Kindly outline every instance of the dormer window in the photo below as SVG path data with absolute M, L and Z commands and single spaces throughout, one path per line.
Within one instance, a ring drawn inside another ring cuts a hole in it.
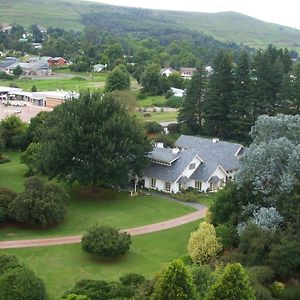
M 191 163 L 189 166 L 189 170 L 192 170 L 196 168 L 196 163 Z

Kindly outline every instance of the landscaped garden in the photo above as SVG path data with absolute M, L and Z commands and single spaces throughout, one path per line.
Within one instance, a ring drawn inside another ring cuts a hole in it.
M 12 224 L 5 224 L 0 232 L 0 240 L 17 239 L 24 239 L 53 236 L 77 235 L 82 233 L 89 227 L 95 224 L 107 224 L 122 229 L 154 223 L 180 216 L 194 211 L 194 209 L 180 204 L 167 201 L 158 197 L 143 195 L 132 197 L 125 191 L 118 191 L 110 189 L 100 189 L 95 192 L 77 186 L 66 188 L 70 191 L 71 198 L 64 221 L 60 223 L 56 226 L 45 229 L 34 229 L 27 226 Z M 0 178 L 1 186 L 9 188 L 18 192 L 22 190 L 24 177 L 23 176 L 26 170 L 26 166 L 21 164 L 19 160 L 20 154 L 15 152 L 4 153 L 11 159 L 11 162 L 1 165 L 0 172 Z
M 187 242 L 191 232 L 198 226 L 199 221 L 198 221 L 172 229 L 150 234 L 140 236 L 132 237 L 133 242 L 131 248 L 127 254 L 117 259 L 105 260 L 101 260 L 81 251 L 80 244 L 17 249 L 2 250 L 0 254 L 8 253 L 16 255 L 22 263 L 26 264 L 44 281 L 48 295 L 50 300 L 58 299 L 66 290 L 72 288 L 76 282 L 82 279 L 116 280 L 123 275 L 132 272 L 141 274 L 150 279 L 166 263 L 185 254 Z

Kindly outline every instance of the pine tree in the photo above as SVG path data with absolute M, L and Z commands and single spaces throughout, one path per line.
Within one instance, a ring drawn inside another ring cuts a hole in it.
M 232 131 L 232 137 L 241 141 L 249 141 L 249 134 L 251 127 L 254 123 L 253 112 L 253 99 L 251 95 L 251 84 L 252 84 L 250 76 L 250 59 L 248 53 L 245 51 L 241 51 L 238 58 L 237 64 L 234 75 L 234 95 L 231 106 L 230 119 Z
M 185 126 L 187 133 L 198 134 L 202 132 L 203 110 L 203 102 L 205 90 L 206 82 L 206 74 L 205 70 L 202 66 L 197 69 L 192 78 L 187 89 L 184 99 L 182 107 L 179 112 L 178 122 L 182 122 Z
M 244 269 L 238 262 L 234 264 L 229 264 L 225 267 L 224 272 L 217 282 L 213 285 L 207 295 L 206 300 L 255 300 L 254 292 L 252 287 L 251 287 L 249 278 Z
M 213 73 L 210 78 L 207 94 L 204 105 L 205 121 L 205 125 L 206 131 L 208 135 L 221 137 L 226 138 L 230 136 L 230 128 L 229 119 L 230 107 L 233 96 L 233 86 L 232 63 L 232 58 L 230 54 L 223 51 L 220 51 L 213 63 Z

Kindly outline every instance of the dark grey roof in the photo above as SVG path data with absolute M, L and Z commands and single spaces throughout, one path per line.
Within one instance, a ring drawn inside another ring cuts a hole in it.
M 152 152 L 149 155 L 150 158 L 156 160 L 158 160 L 164 162 L 170 163 L 175 160 L 179 157 L 178 155 L 173 153 L 172 149 L 168 148 L 164 148 L 156 147 L 158 148 L 154 148 Z
M 218 167 L 219 166 L 216 162 L 210 161 L 209 163 L 205 162 L 200 164 L 198 167 L 191 176 L 190 178 L 195 180 L 202 181 L 207 181 L 212 174 Z
M 0 70 L 3 70 L 12 65 L 15 63 L 15 60 L 9 59 L 7 60 L 0 61 Z
M 188 149 L 192 149 L 203 159 L 205 164 L 208 164 L 207 168 L 211 169 L 211 165 L 215 165 L 215 169 L 219 165 L 227 171 L 233 170 L 239 168 L 239 159 L 235 155 L 242 146 L 241 144 L 227 142 L 221 141 L 215 142 L 211 139 L 202 138 L 198 137 L 185 135 L 181 135 L 175 143 L 175 146 L 178 147 Z
M 184 170 L 186 168 L 196 155 L 195 152 L 191 151 L 181 151 L 176 155 L 180 158 L 173 162 L 171 166 L 166 166 L 158 164 L 153 163 L 150 167 L 146 168 L 142 173 L 143 176 L 150 177 L 163 180 L 166 181 L 174 182 L 177 180 Z

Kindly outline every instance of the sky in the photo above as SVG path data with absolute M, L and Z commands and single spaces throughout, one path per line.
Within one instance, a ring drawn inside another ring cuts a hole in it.
M 158 0 L 85 0 L 89 1 L 105 3 L 109 4 L 143 8 L 148 8 L 168 10 L 188 11 L 205 12 L 235 11 L 251 16 L 264 21 L 275 23 L 295 28 L 300 29 L 300 1 L 298 0 L 234 0 Z

